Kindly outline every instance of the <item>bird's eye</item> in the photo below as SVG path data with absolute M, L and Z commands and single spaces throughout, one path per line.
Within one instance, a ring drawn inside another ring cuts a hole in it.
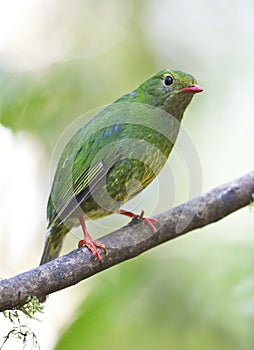
M 164 84 L 167 86 L 171 85 L 173 82 L 173 78 L 172 77 L 168 75 L 168 77 L 167 75 L 164 79 Z

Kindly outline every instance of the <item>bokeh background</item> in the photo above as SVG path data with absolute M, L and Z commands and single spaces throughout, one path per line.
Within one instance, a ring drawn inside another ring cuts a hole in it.
M 70 124 L 86 112 L 111 102 L 124 93 L 132 90 L 156 71 L 165 68 L 180 69 L 193 74 L 204 89 L 203 93 L 195 96 L 185 115 L 183 125 L 197 151 L 202 169 L 200 184 L 203 192 L 253 170 L 254 126 L 253 110 L 254 4 L 252 0 L 215 0 L 211 2 L 198 0 L 128 0 L 86 1 L 48 0 L 0 0 L 0 157 L 1 161 L 0 182 L 0 277 L 5 278 L 31 268 L 38 264 L 43 247 L 46 227 L 45 209 L 50 187 L 52 156 L 56 144 Z M 100 349 L 104 347 L 123 350 L 136 349 L 213 349 L 248 350 L 254 348 L 254 257 L 254 227 L 253 210 L 245 208 L 223 220 L 158 247 L 131 261 L 124 263 L 66 290 L 54 294 L 48 299 L 43 315 L 39 315 L 41 322 L 34 321 L 30 325 L 38 337 L 42 350 L 59 349 Z M 175 150 L 170 158 L 170 168 L 176 183 L 173 204 L 177 204 L 189 198 L 190 186 L 188 173 L 180 154 Z M 166 171 L 158 178 L 167 195 L 151 186 L 139 201 L 139 205 L 149 214 L 153 214 L 153 204 L 156 197 L 156 211 L 162 211 L 172 205 Z M 90 231 L 99 236 L 128 221 L 113 215 L 105 222 L 89 223 Z M 76 248 L 78 238 L 69 234 L 63 252 Z M 0 330 L 1 339 L 9 331 L 11 325 L 1 317 Z M 6 349 L 24 348 L 21 343 L 11 341 L 6 344 Z

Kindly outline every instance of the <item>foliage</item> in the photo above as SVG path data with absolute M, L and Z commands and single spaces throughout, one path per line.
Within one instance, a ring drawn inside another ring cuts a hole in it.
M 43 312 L 43 308 L 35 296 L 30 296 L 27 301 L 27 303 L 20 307 L 15 309 L 10 310 L 3 312 L 4 317 L 10 321 L 12 325 L 12 328 L 4 338 L 4 340 L 0 348 L 0 349 L 4 349 L 4 347 L 8 341 L 12 338 L 14 338 L 23 343 L 23 349 L 30 349 L 32 344 L 32 349 L 40 349 L 40 346 L 38 342 L 36 334 L 32 330 L 26 323 L 25 320 L 30 319 L 39 320 L 35 316 L 35 314 Z M 25 315 L 25 319 L 23 319 Z

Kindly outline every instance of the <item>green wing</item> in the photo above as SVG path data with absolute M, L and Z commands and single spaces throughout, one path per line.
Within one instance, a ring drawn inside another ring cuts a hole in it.
M 118 141 L 118 148 L 114 142 L 121 139 L 121 134 L 124 124 L 118 125 L 109 125 L 96 131 L 90 136 L 88 123 L 75 134 L 66 146 L 58 164 L 54 180 L 48 205 L 48 213 L 49 227 L 53 224 L 56 218 L 60 218 L 59 224 L 65 221 L 82 202 L 87 199 L 93 190 L 106 175 L 108 171 L 121 157 L 121 149 Z

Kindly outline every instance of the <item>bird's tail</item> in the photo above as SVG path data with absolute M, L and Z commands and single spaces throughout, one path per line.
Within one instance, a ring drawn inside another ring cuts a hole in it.
M 63 225 L 50 227 L 47 233 L 46 240 L 42 257 L 41 258 L 40 265 L 44 264 L 58 257 L 62 248 L 63 240 L 65 236 L 69 230 Z
M 62 248 L 63 240 L 66 234 L 69 230 L 63 225 L 62 225 L 54 227 L 50 227 L 48 231 L 47 232 L 46 240 L 43 253 L 41 258 L 40 265 L 44 264 L 58 257 Z M 38 297 L 39 302 L 42 303 L 46 301 L 46 296 L 42 296 Z

